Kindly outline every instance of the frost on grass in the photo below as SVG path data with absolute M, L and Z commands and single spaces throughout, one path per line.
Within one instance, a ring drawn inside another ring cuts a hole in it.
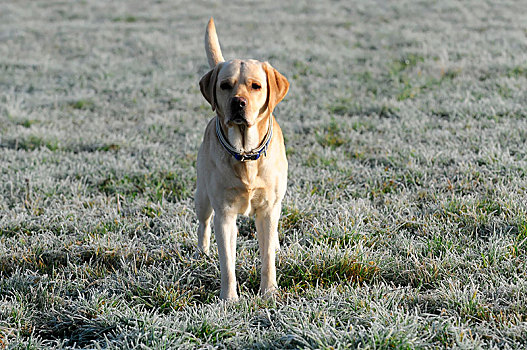
M 221 10 L 202 3 L 119 1 L 59 2 L 10 1 L 0 4 L 0 347 L 25 348 L 335 348 L 525 348 L 527 336 L 527 118 L 526 14 L 524 2 L 343 2 L 222 4 Z M 277 257 L 279 292 L 274 299 L 259 298 L 259 258 L 253 219 L 240 217 L 237 260 L 240 303 L 218 303 L 219 267 L 214 243 L 210 258 L 194 258 L 197 225 L 192 200 L 195 183 L 195 161 L 204 128 L 213 114 L 199 93 L 198 80 L 208 69 L 202 45 L 203 28 L 210 15 L 215 17 L 226 58 L 251 57 L 269 61 L 291 81 L 291 91 L 275 111 L 285 136 L 290 167 L 288 188 L 279 228 L 280 252 Z

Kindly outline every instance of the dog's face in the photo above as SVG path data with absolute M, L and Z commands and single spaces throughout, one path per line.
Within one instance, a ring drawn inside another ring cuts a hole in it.
M 220 63 L 200 79 L 200 88 L 203 95 L 222 118 L 227 125 L 237 124 L 249 127 L 255 124 L 259 118 L 272 112 L 277 103 L 281 101 L 288 91 L 289 85 L 288 80 L 266 62 L 262 62 L 254 60 L 239 60 L 238 59 Z

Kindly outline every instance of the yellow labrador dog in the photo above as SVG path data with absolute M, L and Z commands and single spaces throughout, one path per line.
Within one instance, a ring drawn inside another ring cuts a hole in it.
M 215 233 L 219 253 L 221 276 L 220 299 L 237 299 L 235 268 L 237 230 L 236 223 L 237 215 L 255 215 L 255 220 L 262 266 L 261 273 L 260 293 L 265 295 L 277 289 L 275 261 L 275 254 L 279 246 L 277 228 L 281 210 L 281 202 L 286 191 L 288 165 L 282 132 L 272 113 L 276 105 L 284 98 L 289 88 L 288 80 L 268 63 L 250 59 L 224 61 L 212 17 L 208 24 L 205 36 L 205 48 L 211 70 L 202 77 L 199 84 L 202 94 L 216 112 L 216 116 L 207 125 L 197 160 L 197 189 L 195 195 L 195 205 L 199 222 L 198 237 L 198 250 L 207 255 L 209 251 L 211 228 L 210 223 L 213 212 Z

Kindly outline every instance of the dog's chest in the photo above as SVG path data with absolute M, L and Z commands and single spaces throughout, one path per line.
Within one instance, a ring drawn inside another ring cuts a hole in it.
M 268 200 L 265 189 L 261 188 L 255 188 L 257 189 L 247 190 L 244 195 L 238 197 L 238 213 L 242 215 L 254 215 L 255 211 L 268 205 Z
M 270 185 L 258 172 L 258 168 L 250 164 L 242 164 L 237 170 L 240 182 L 238 189 L 237 201 L 238 213 L 244 215 L 253 215 L 256 210 L 267 206 L 270 199 L 269 194 Z

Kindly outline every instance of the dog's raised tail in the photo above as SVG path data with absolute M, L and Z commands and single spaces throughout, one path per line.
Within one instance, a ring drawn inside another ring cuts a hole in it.
M 211 17 L 208 23 L 205 35 L 205 48 L 210 68 L 214 68 L 217 64 L 224 61 L 215 27 L 213 18 Z

